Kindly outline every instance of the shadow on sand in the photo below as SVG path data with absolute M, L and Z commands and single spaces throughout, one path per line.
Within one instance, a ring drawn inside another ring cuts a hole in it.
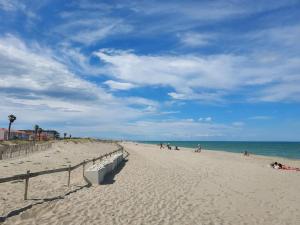
M 77 188 L 66 193 L 62 195 L 57 196 L 50 198 L 33 198 L 28 200 L 38 201 L 21 208 L 10 211 L 6 216 L 0 216 L 0 223 L 4 222 L 7 219 L 14 216 L 18 215 L 23 212 L 27 210 L 32 208 L 34 206 L 42 204 L 46 202 L 50 202 L 51 201 L 64 199 L 65 197 L 69 195 L 85 188 L 90 188 L 91 184 L 84 176 L 84 178 L 87 183 L 86 185 L 81 186 L 77 186 Z M 120 172 L 125 165 L 128 160 L 127 159 L 130 153 L 126 152 L 127 155 L 125 156 L 123 161 L 121 162 L 116 170 L 106 176 L 104 180 L 103 185 L 109 185 L 114 183 L 115 181 L 114 177 Z
M 114 179 L 117 174 L 123 169 L 125 165 L 128 160 L 126 159 L 125 159 L 118 165 L 117 169 L 116 169 L 110 173 L 106 175 L 102 183 L 100 184 L 103 185 L 110 185 L 114 183 L 115 181 L 115 179 Z
M 79 187 L 66 193 L 62 195 L 50 198 L 43 198 L 39 199 L 37 198 L 27 199 L 29 200 L 38 201 L 24 207 L 10 211 L 6 216 L 0 216 L 0 223 L 11 217 L 15 216 L 27 210 L 32 208 L 34 206 L 42 204 L 46 202 L 50 202 L 51 201 L 64 199 L 67 196 L 80 190 L 84 188 L 88 188 L 92 185 L 89 183 L 88 184 L 81 186 L 77 186 Z

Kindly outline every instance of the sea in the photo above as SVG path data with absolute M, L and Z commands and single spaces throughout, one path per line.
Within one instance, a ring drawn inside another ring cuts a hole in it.
M 139 141 L 143 143 L 154 144 L 158 144 L 162 143 L 166 144 L 168 143 L 172 146 L 184 147 L 187 148 L 196 149 L 198 144 L 202 147 L 202 149 L 239 153 L 247 151 L 251 154 L 280 157 L 292 159 L 296 159 L 300 160 L 300 142 L 270 142 L 238 141 Z

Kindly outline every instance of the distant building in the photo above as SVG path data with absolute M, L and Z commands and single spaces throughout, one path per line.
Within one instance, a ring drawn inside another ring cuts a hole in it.
M 10 139 L 29 140 L 34 140 L 35 136 L 35 131 L 33 130 L 11 130 Z M 44 140 L 43 141 L 58 139 L 60 135 L 59 134 L 57 131 L 53 130 L 43 130 L 41 134 L 40 135 L 40 140 Z M 8 129 L 6 128 L 0 128 L 0 141 L 4 141 L 8 140 Z M 37 141 L 39 138 L 39 134 L 37 134 Z
M 40 140 L 44 140 L 44 141 L 48 140 L 52 140 L 60 138 L 59 137 L 59 133 L 55 130 L 43 130 L 40 135 L 37 132 L 36 136 L 37 140 L 38 140 L 40 136 Z M 34 140 L 35 136 L 35 131 L 33 130 L 21 130 L 24 132 L 29 136 L 29 140 Z
M 14 139 L 27 140 L 29 139 L 29 135 L 26 132 L 17 130 L 11 130 L 10 133 L 10 139 Z M 4 128 L 0 128 L 0 141 L 3 141 L 8 140 L 8 129 Z
M 42 133 L 46 135 L 48 140 L 52 140 L 57 139 L 60 137 L 59 133 L 55 130 L 43 130 L 43 131 Z
M 0 128 L 0 141 L 3 141 L 8 139 L 8 130 L 4 128 Z

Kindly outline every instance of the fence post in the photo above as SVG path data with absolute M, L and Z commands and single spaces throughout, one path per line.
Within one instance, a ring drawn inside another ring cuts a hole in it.
M 82 167 L 83 165 L 82 169 L 83 168 L 82 170 L 82 174 L 84 178 L 85 166 L 86 163 L 84 159 L 83 163 Z
M 28 189 L 29 181 L 30 174 L 30 170 L 28 170 L 26 175 L 25 184 L 24 201 L 25 200 L 27 200 Z
M 68 174 L 68 188 L 70 185 L 71 171 L 71 165 L 69 165 Z

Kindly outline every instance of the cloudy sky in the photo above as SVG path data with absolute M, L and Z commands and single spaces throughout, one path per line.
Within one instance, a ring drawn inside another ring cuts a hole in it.
M 18 116 L 13 128 L 21 129 L 32 128 L 35 123 L 46 129 L 55 129 L 78 136 L 89 136 L 107 138 L 120 138 L 140 140 L 275 140 L 300 141 L 300 0 L 266 0 L 262 1 L 230 0 L 185 1 L 125 0 L 92 1 L 88 0 L 0 0 L 0 127 L 7 127 L 7 115 L 12 113 Z

